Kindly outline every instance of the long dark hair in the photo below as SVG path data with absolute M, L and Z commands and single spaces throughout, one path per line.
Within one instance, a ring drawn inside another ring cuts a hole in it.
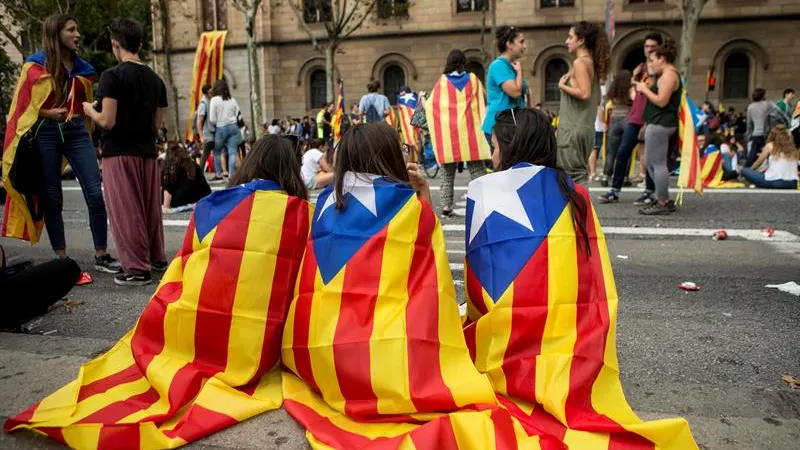
M 196 165 L 183 145 L 177 142 L 173 142 L 169 144 L 166 156 L 166 163 L 161 177 L 162 181 L 162 185 L 169 185 L 175 183 L 181 170 L 185 172 L 188 179 L 192 181 L 196 178 Z
M 60 37 L 60 33 L 69 21 L 77 22 L 73 15 L 66 14 L 52 14 L 46 18 L 42 27 L 42 48 L 45 54 L 45 65 L 49 74 L 53 77 L 54 87 L 53 93 L 55 98 L 55 105 L 60 105 L 65 98 L 64 86 L 65 84 L 64 69 L 62 60 L 67 49 L 63 48 Z
M 222 79 L 215 82 L 212 89 L 214 96 L 221 96 L 223 100 L 230 100 L 231 96 L 229 87 L 227 83 L 224 79 Z
M 231 186 L 242 184 L 258 179 L 272 180 L 277 182 L 287 194 L 308 200 L 308 193 L 305 185 L 302 181 L 299 162 L 292 142 L 286 138 L 275 135 L 266 135 L 254 143 L 241 165 L 230 181 Z
M 350 172 L 383 176 L 396 181 L 408 183 L 409 179 L 400 144 L 400 137 L 396 130 L 383 122 L 356 125 L 345 133 L 336 148 L 335 161 L 335 182 L 334 189 L 336 196 L 336 207 L 341 209 L 345 206 L 343 198 L 344 194 L 343 180 L 346 172 Z
M 559 189 L 565 201 L 569 204 L 574 228 L 579 243 L 587 255 L 591 254 L 586 224 L 588 217 L 589 206 L 587 200 L 574 189 L 567 174 L 557 163 L 557 141 L 548 117 L 542 112 L 532 109 L 515 109 L 504 111 L 497 115 L 494 133 L 498 142 L 500 154 L 500 161 L 498 170 L 506 170 L 519 163 L 525 162 L 550 168 L 557 172 Z
M 632 105 L 632 101 L 630 97 L 630 90 L 632 85 L 631 81 L 632 75 L 630 71 L 624 70 L 620 70 L 615 76 L 609 88 L 608 94 L 608 98 L 611 99 L 614 104 L 621 105 Z
M 592 56 L 595 80 L 605 80 L 608 73 L 610 64 L 610 46 L 606 35 L 604 29 L 590 22 L 584 21 L 579 21 L 573 28 L 576 36 L 584 41 L 584 45 Z
M 446 63 L 443 74 L 448 74 L 454 72 L 464 72 L 467 62 L 465 54 L 461 50 L 457 49 L 452 49 L 447 57 Z

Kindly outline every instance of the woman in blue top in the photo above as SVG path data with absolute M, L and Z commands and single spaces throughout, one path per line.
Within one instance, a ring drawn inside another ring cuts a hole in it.
M 500 56 L 490 65 L 486 81 L 488 100 L 487 112 L 482 125 L 482 129 L 491 146 L 491 136 L 495 123 L 496 115 L 500 112 L 517 107 L 524 107 L 528 87 L 523 78 L 521 62 L 520 61 L 527 47 L 524 35 L 520 30 L 512 26 L 500 26 L 496 32 L 497 46 Z

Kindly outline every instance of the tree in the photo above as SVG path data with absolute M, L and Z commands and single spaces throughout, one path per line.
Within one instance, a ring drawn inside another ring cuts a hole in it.
M 680 7 L 682 15 L 682 29 L 679 52 L 678 63 L 678 68 L 688 84 L 691 80 L 692 64 L 692 45 L 695 39 L 696 31 L 699 20 L 703 10 L 708 0 L 680 0 Z
M 252 122 L 252 133 L 257 138 L 261 136 L 262 110 L 261 87 L 261 81 L 258 57 L 255 45 L 255 22 L 256 16 L 263 0 L 233 0 L 233 6 L 245 15 L 247 40 L 248 67 L 250 86 L 250 107 Z
M 179 99 L 177 87 L 174 81 L 171 63 L 171 26 L 170 17 L 169 0 L 157 0 L 157 7 L 162 45 L 164 54 L 167 82 L 170 87 L 172 98 L 171 102 L 173 106 L 172 109 L 173 114 L 172 121 L 173 136 L 176 141 L 180 141 L 180 124 L 178 103 Z
M 4 86 L 0 91 L 0 137 L 4 132 L 6 123 L 7 115 L 10 109 L 12 97 L 15 92 L 19 67 L 11 61 L 7 55 L 2 45 L 0 45 L 0 86 Z
M 336 52 L 341 44 L 363 25 L 374 9 L 378 0 L 286 0 L 304 30 L 311 39 L 313 48 L 318 52 L 325 55 L 326 85 L 326 95 L 328 103 L 334 101 L 335 89 L 334 60 Z M 306 21 L 306 13 L 313 10 L 319 20 L 323 22 L 326 34 L 321 43 Z

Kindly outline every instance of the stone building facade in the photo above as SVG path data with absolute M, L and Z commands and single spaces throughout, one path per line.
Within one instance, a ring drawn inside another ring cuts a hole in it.
M 464 50 L 470 60 L 470 70 L 481 76 L 487 66 L 482 48 L 490 53 L 494 43 L 483 23 L 489 21 L 482 10 L 484 0 L 413 0 L 406 16 L 381 19 L 376 12 L 341 47 L 335 59 L 336 76 L 343 79 L 348 105 L 357 102 L 371 79 L 381 80 L 390 98 L 398 86 L 408 85 L 417 90 L 429 90 L 443 69 L 447 53 L 455 47 Z M 785 87 L 800 87 L 800 0 L 709 0 L 702 15 L 693 47 L 693 74 L 688 83 L 690 95 L 700 100 L 706 97 L 706 72 L 714 66 L 718 86 L 707 98 L 741 110 L 755 87 L 765 87 L 770 98 L 777 99 Z M 324 56 L 314 51 L 310 39 L 285 0 L 264 0 L 256 21 L 256 41 L 261 70 L 264 118 L 306 115 L 325 98 Z M 496 24 L 514 25 L 524 32 L 529 46 L 524 57 L 525 78 L 532 89 L 534 101 L 553 111 L 558 106 L 558 79 L 567 70 L 570 59 L 564 43 L 570 25 L 582 19 L 602 24 L 606 0 L 497 0 Z M 190 112 L 187 102 L 195 48 L 200 32 L 215 27 L 228 30 L 225 54 L 225 73 L 243 110 L 249 115 L 248 101 L 250 92 L 245 44 L 244 14 L 233 7 L 232 0 L 171 0 L 172 73 L 180 95 L 180 117 L 184 123 Z M 676 0 L 616 0 L 616 32 L 612 44 L 612 71 L 629 68 L 643 60 L 642 45 L 645 34 L 655 30 L 679 42 L 682 21 Z M 156 67 L 163 74 L 164 56 L 158 21 L 154 20 Z M 319 38 L 325 34 L 321 23 L 308 23 Z M 407 0 L 377 0 L 385 5 Z

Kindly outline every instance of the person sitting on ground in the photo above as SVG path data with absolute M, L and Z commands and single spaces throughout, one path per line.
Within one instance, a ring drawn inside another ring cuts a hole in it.
M 327 156 L 328 148 L 327 142 L 321 139 L 315 139 L 309 142 L 308 149 L 302 154 L 302 164 L 301 173 L 303 181 L 307 188 L 311 190 L 325 188 L 333 179 L 333 170 L 329 164 Z
M 58 258 L 35 266 L 29 263 L 25 263 L 7 266 L 5 251 L 0 245 L 0 290 L 4 301 L 0 306 L 0 329 L 14 329 L 40 315 L 45 313 L 50 306 L 65 296 L 75 285 L 81 275 L 81 269 L 75 261 L 69 258 Z
M 702 133 L 697 136 L 698 149 L 701 156 L 704 156 L 712 153 L 716 151 L 720 151 L 720 155 L 723 160 L 722 168 L 723 174 L 721 180 L 724 181 L 735 180 L 739 178 L 739 173 L 733 169 L 728 169 L 728 164 L 726 161 L 730 161 L 730 156 L 723 153 L 719 146 L 717 144 L 718 140 L 718 136 L 713 134 L 708 137 Z M 727 155 L 728 160 L 725 159 Z
M 167 153 L 161 176 L 161 183 L 163 190 L 163 198 L 162 213 L 170 213 L 191 210 L 200 199 L 210 194 L 211 190 L 203 174 L 202 170 L 191 158 L 187 150 L 179 144 L 172 143 Z
M 742 171 L 742 176 L 757 187 L 775 189 L 796 189 L 798 185 L 798 151 L 786 126 L 778 125 L 770 132 L 767 142 L 758 158 L 750 168 L 746 167 Z M 757 170 L 765 161 L 767 165 L 766 170 L 762 171 Z
M 738 164 L 740 155 L 744 154 L 745 149 L 740 139 L 736 135 L 731 135 L 726 138 L 721 145 L 720 148 L 726 170 L 738 170 Z

